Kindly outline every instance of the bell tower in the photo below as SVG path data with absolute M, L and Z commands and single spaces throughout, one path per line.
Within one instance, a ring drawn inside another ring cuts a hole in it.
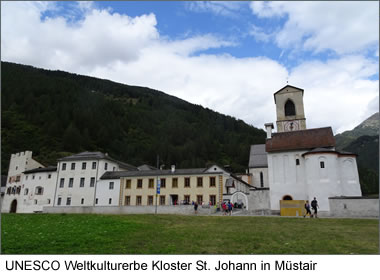
M 274 94 L 274 98 L 276 106 L 277 123 L 277 132 L 284 132 L 300 130 L 306 130 L 306 120 L 304 112 L 303 97 L 304 90 L 299 88 L 287 85 L 281 89 Z

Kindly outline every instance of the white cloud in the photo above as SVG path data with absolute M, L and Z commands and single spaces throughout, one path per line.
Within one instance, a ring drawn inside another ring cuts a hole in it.
M 290 74 L 286 68 L 276 61 L 265 57 L 237 58 L 228 54 L 206 55 L 199 51 L 226 46 L 232 46 L 236 43 L 209 34 L 177 40 L 161 37 L 156 27 L 157 22 L 154 14 L 133 17 L 87 7 L 82 19 L 74 24 L 68 24 L 63 17 L 40 19 L 41 13 L 49 7 L 43 5 L 37 6 L 27 2 L 2 3 L 2 37 L 1 44 L 3 60 L 33 65 L 38 67 L 61 70 L 108 79 L 127 84 L 145 86 L 160 90 L 193 103 L 200 104 L 222 113 L 232 115 L 258 127 L 263 128 L 263 123 L 275 121 L 275 106 L 272 94 L 285 85 L 288 75 L 290 84 L 305 89 L 305 109 L 308 127 L 332 126 L 335 131 L 352 128 L 371 114 L 374 109 L 373 103 L 378 93 L 378 81 L 373 81 L 368 78 L 377 73 L 377 64 L 359 55 L 347 56 L 324 63 L 317 61 L 305 62 L 293 69 Z
M 318 61 L 314 61 L 306 62 L 293 69 L 290 75 L 290 82 L 293 84 L 305 89 L 304 101 L 307 123 L 309 127 L 332 126 L 334 130 L 339 133 L 353 128 L 379 109 L 372 105 L 378 95 L 379 89 L 377 80 L 371 80 L 368 78 L 377 73 L 378 64 L 362 56 L 349 56 L 338 59 L 330 60 L 325 63 Z
M 276 42 L 279 47 L 285 48 L 309 50 L 318 53 L 327 50 L 332 50 L 339 54 L 347 54 L 363 50 L 368 47 L 375 47 L 378 43 L 379 23 L 378 2 L 344 2 L 340 1 L 324 2 L 315 2 L 311 1 L 301 2 L 296 1 L 292 2 L 255 2 L 250 3 L 251 8 L 254 14 L 261 18 L 283 17 L 287 16 L 286 21 L 281 31 L 276 34 Z

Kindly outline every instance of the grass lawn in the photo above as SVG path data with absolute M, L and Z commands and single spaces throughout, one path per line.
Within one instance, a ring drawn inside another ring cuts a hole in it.
M 375 254 L 379 253 L 379 221 L 375 219 L 314 219 L 274 217 L 252 217 L 246 216 L 236 217 L 214 216 L 140 215 L 92 215 L 70 214 L 2 214 L 1 218 L 2 244 L 2 253 L 7 254 Z

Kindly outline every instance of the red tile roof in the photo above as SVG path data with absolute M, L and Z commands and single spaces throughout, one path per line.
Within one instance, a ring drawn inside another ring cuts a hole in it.
M 325 127 L 323 128 L 309 129 L 305 130 L 301 130 L 289 132 L 276 133 L 272 134 L 272 138 L 266 140 L 266 152 L 273 152 L 291 150 L 312 149 L 316 148 L 329 147 L 335 147 L 335 139 L 331 127 Z

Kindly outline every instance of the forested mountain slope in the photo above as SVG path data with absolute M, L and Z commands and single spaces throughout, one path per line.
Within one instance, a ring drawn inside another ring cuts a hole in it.
M 192 104 L 159 91 L 143 87 L 131 86 L 100 79 L 58 71 L 52 71 L 6 62 L 1 62 L 2 78 L 2 128 L 1 132 L 2 142 L 1 174 L 6 174 L 11 153 L 27 150 L 32 150 L 35 158 L 44 164 L 55 164 L 58 157 L 86 150 L 108 152 L 112 157 L 135 165 L 146 163 L 156 166 L 156 154 L 160 155 L 161 161 L 167 168 L 174 164 L 181 168 L 194 167 L 203 167 L 212 162 L 222 165 L 230 165 L 233 171 L 244 171 L 248 163 L 249 149 L 251 144 L 265 143 L 265 132 L 232 117 L 224 115 L 198 105 Z

